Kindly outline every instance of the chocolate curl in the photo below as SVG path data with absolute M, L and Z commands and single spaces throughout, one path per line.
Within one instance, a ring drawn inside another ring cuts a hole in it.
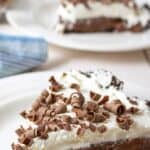
M 31 145 L 33 141 L 32 137 L 28 137 L 28 136 L 24 134 L 19 137 L 19 142 L 22 144 L 27 145 Z
M 124 105 L 122 104 L 120 100 L 115 100 L 109 103 L 107 103 L 104 105 L 104 109 L 105 109 L 117 115 L 121 115 L 125 113 L 126 109 Z
M 80 91 L 80 85 L 76 84 L 77 83 L 72 83 L 70 87 L 70 88 L 74 89 L 78 91 Z
M 89 112 L 98 112 L 99 106 L 98 107 L 97 103 L 89 101 L 88 103 L 87 101 L 86 105 L 85 103 L 83 107 L 85 108 L 83 109 L 85 109 Z
M 74 107 L 79 108 L 83 105 L 84 101 L 84 95 L 83 97 L 82 93 L 78 92 L 75 92 L 71 94 L 70 99 L 71 105 Z
M 107 131 L 107 127 L 104 125 L 99 126 L 97 129 L 99 132 L 99 133 L 103 133 Z
M 52 91 L 57 92 L 63 88 L 63 86 L 57 82 L 54 76 L 51 76 L 49 80 L 51 83 L 51 87 L 50 88 Z
M 78 108 L 73 108 L 73 110 L 72 111 L 76 113 L 76 116 L 80 119 L 84 119 L 86 115 L 87 114 L 85 110 L 82 110 Z
M 132 107 L 128 109 L 127 112 L 127 113 L 136 114 L 140 111 L 139 110 L 137 107 Z
M 12 146 L 11 144 L 12 150 L 26 150 L 26 147 L 22 145 L 18 144 L 14 144 L 13 142 Z
M 102 105 L 109 101 L 109 96 L 105 96 L 100 100 L 98 101 L 98 105 Z
M 79 136 L 83 136 L 86 130 L 86 128 L 84 128 L 80 127 L 77 131 L 77 135 Z
M 92 91 L 90 91 L 90 96 L 94 101 L 98 101 L 100 99 L 101 95 Z
M 130 126 L 135 122 L 130 118 L 132 117 L 125 115 L 121 115 L 123 116 L 117 116 L 116 120 L 120 128 L 125 130 L 129 130 L 130 128 Z
M 18 136 L 20 136 L 25 133 L 25 128 L 24 130 L 23 126 L 19 126 L 21 127 L 19 128 L 15 131 Z
M 54 110 L 56 114 L 66 113 L 65 112 L 67 111 L 67 107 L 66 104 L 62 103 L 59 103 L 59 104 L 55 106 L 55 110 Z

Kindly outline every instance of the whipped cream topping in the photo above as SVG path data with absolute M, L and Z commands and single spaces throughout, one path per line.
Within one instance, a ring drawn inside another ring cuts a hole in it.
M 97 131 L 93 132 L 88 128 L 82 136 L 77 136 L 77 131 L 79 127 L 78 125 L 74 126 L 71 131 L 61 130 L 53 132 L 48 132 L 48 139 L 40 139 L 39 137 L 35 138 L 33 144 L 29 148 L 29 150 L 50 150 L 48 149 L 57 150 L 64 150 L 75 149 L 84 147 L 88 147 L 92 144 L 96 144 L 100 142 L 104 142 L 121 140 L 137 138 L 142 137 L 146 138 L 150 138 L 150 107 L 147 106 L 145 100 L 139 100 L 136 98 L 131 99 L 138 103 L 137 107 L 140 111 L 139 113 L 131 116 L 134 122 L 129 130 L 124 130 L 119 127 L 116 121 L 116 116 L 112 113 L 110 113 L 110 117 L 106 121 L 99 123 L 95 123 L 95 126 L 98 127 L 104 124 L 107 128 L 107 131 L 103 133 Z M 88 72 L 86 73 L 78 71 L 72 71 L 64 73 L 60 75 L 55 76 L 57 81 L 65 87 L 57 93 L 62 94 L 69 99 L 70 94 L 76 91 L 75 89 L 71 89 L 70 86 L 73 83 L 80 85 L 81 92 L 85 98 L 85 102 L 92 101 L 91 97 L 89 95 L 89 91 L 93 91 L 101 94 L 102 98 L 106 95 L 110 96 L 109 97 L 109 102 L 113 102 L 114 100 L 118 99 L 125 105 L 126 109 L 128 109 L 134 106 L 128 99 L 126 95 L 122 92 L 123 82 L 118 79 L 111 73 L 107 71 L 103 70 L 99 70 L 94 72 Z M 77 115 L 72 111 L 72 105 L 67 105 L 67 112 L 59 115 L 67 114 L 73 117 Z M 112 84 L 114 80 L 116 84 Z M 48 88 L 49 92 L 52 92 L 49 90 Z
M 142 6 L 146 5 L 150 6 L 150 0 L 134 0 L 136 4 L 140 7 L 144 7 Z
M 150 19 L 150 14 L 149 10 L 144 8 L 143 5 L 146 3 L 144 2 L 140 2 L 137 0 L 137 4 L 138 8 L 136 9 L 133 8 L 132 3 L 131 4 L 132 7 L 126 5 L 120 2 L 113 2 L 112 4 L 106 5 L 99 1 L 91 1 L 87 2 L 88 7 L 87 7 L 82 3 L 78 3 L 75 5 L 67 0 L 63 2 L 65 5 L 66 6 L 60 5 L 60 6 L 58 10 L 58 15 L 65 21 L 69 22 L 74 23 L 78 20 L 87 19 L 104 17 L 109 18 L 118 18 L 123 20 L 126 21 L 127 25 L 127 27 L 131 27 L 139 23 L 143 26 L 146 26 L 148 22 Z

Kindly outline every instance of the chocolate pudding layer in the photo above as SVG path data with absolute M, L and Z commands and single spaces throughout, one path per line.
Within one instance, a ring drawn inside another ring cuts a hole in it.
M 77 149 L 78 150 L 149 150 L 150 148 L 150 139 L 141 138 L 137 138 L 137 139 L 128 140 L 124 140 L 115 142 L 108 142 L 97 144 L 93 144 L 92 146 L 92 143 L 90 147 Z
M 137 24 L 131 27 L 127 28 L 126 26 L 126 22 L 122 20 L 118 19 L 104 18 L 93 18 L 95 19 L 78 20 L 78 21 L 74 23 L 66 22 L 60 19 L 60 23 L 64 25 L 64 31 L 65 33 L 74 32 L 116 32 L 128 31 L 135 32 L 141 32 L 145 30 L 149 29 L 150 25 L 150 22 L 144 27 L 143 28 L 141 24 Z

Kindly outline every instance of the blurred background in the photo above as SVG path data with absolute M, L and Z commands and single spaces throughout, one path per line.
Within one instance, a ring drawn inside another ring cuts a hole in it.
M 138 85 L 143 87 L 150 88 L 150 32 L 148 31 L 143 33 L 135 34 L 126 33 L 118 34 L 119 33 L 113 34 L 87 34 L 83 36 L 74 34 L 66 35 L 62 35 L 54 32 L 54 28 L 56 24 L 56 13 L 57 15 L 56 7 L 58 7 L 59 1 L 45 0 L 40 1 L 34 0 L 0 0 L 0 15 L 0 75 L 1 79 L 10 76 L 18 74 L 33 72 L 44 71 L 58 71 L 74 69 L 93 70 L 99 68 L 104 68 L 110 70 L 120 76 L 123 80 L 134 83 Z

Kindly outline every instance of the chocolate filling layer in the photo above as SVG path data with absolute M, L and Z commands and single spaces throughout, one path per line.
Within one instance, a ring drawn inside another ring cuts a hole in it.
M 136 138 L 138 139 L 126 140 L 122 140 L 115 142 L 109 142 L 101 143 L 93 145 L 92 145 L 89 147 L 77 149 L 78 150 L 150 150 L 150 139 L 148 138 Z
M 60 18 L 60 24 L 63 24 L 64 26 L 64 32 L 113 32 L 115 31 L 120 32 L 125 31 L 140 32 L 149 28 L 150 28 L 150 20 L 148 23 L 144 28 L 141 24 L 137 24 L 129 28 L 126 26 L 126 22 L 120 19 L 104 18 L 98 18 L 90 19 L 78 20 L 77 22 L 73 23 L 67 22 Z

